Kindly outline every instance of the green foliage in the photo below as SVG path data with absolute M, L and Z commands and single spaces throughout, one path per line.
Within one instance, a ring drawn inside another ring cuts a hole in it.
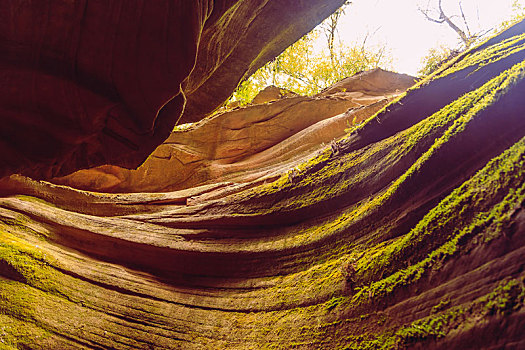
M 285 50 L 282 54 L 258 70 L 249 78 L 240 84 L 236 91 L 234 92 L 230 101 L 239 101 L 242 106 L 251 102 L 258 92 L 267 85 L 275 85 L 302 95 L 313 95 L 346 77 L 353 75 L 359 72 L 381 66 L 388 68 L 392 65 L 392 59 L 384 47 L 365 47 L 366 44 L 349 46 L 336 42 L 331 49 L 319 50 L 318 45 L 321 29 L 314 29 Z
M 519 0 L 514 0 L 512 7 L 513 9 L 513 16 L 509 19 L 505 21 L 501 24 L 499 29 L 502 30 L 506 29 L 518 22 L 524 19 L 525 19 L 525 5 L 522 5 Z
M 429 338 L 436 339 L 444 337 L 447 333 L 446 329 L 448 325 L 454 322 L 458 317 L 462 316 L 463 312 L 460 308 L 446 313 L 425 319 L 415 322 L 408 326 L 400 329 L 396 332 L 397 342 L 401 344 L 406 345 L 429 339 Z
M 398 328 L 394 326 L 379 333 L 367 333 L 353 338 L 344 349 L 396 349 L 409 347 L 414 344 L 446 337 L 451 331 L 467 327 L 473 322 L 479 319 L 481 315 L 509 314 L 518 310 L 523 306 L 525 290 L 521 282 L 517 279 L 501 281 L 491 292 L 469 303 L 448 308 L 450 299 L 444 299 L 432 309 L 432 314 L 428 316 Z M 440 311 L 446 307 L 446 311 Z
M 422 77 L 429 75 L 435 71 L 450 59 L 457 55 L 458 51 L 450 49 L 444 46 L 440 46 L 435 48 L 431 48 L 428 52 L 421 60 L 422 66 L 418 71 L 418 75 Z
M 4 350 L 17 349 L 25 349 L 32 345 L 35 346 L 35 339 L 44 340 L 50 337 L 51 333 L 30 322 L 22 320 L 0 313 L 0 349 Z

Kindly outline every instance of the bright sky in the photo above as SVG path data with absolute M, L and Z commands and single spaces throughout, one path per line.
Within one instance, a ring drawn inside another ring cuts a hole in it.
M 445 24 L 438 24 L 426 20 L 418 10 L 418 4 L 424 9 L 429 0 L 353 0 L 346 10 L 346 14 L 340 19 L 339 32 L 341 41 L 346 44 L 361 43 L 367 33 L 376 33 L 366 41 L 372 45 L 377 44 L 386 44 L 394 58 L 394 71 L 416 75 L 421 65 L 421 60 L 428 52 L 430 48 L 439 46 L 441 44 L 450 47 L 455 47 L 459 40 L 455 32 Z M 472 33 L 491 28 L 511 17 L 513 0 L 462 0 L 462 5 Z M 442 4 L 445 14 L 460 15 L 458 0 L 443 0 Z M 462 19 L 458 17 L 453 17 L 454 23 L 463 24 Z M 525 4 L 525 0 L 519 0 L 520 4 Z M 430 4 L 435 3 L 435 0 L 430 0 Z

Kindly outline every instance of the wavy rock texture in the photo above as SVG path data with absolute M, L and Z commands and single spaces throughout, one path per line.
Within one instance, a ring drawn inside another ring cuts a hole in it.
M 136 171 L 113 166 L 103 166 L 95 169 L 81 170 L 66 177 L 50 180 L 54 183 L 71 186 L 79 189 L 102 192 L 153 192 L 177 190 L 210 183 L 227 182 L 245 183 L 273 177 L 307 159 L 333 140 L 344 136 L 346 128 L 362 121 L 374 114 L 393 98 L 414 84 L 414 77 L 376 69 L 343 80 L 330 89 L 316 96 L 310 97 L 299 96 L 280 99 L 269 104 L 260 104 L 238 109 L 208 118 L 188 129 L 173 132 Z M 265 89 L 254 101 L 273 100 L 266 94 L 272 89 Z
M 177 121 L 195 121 L 202 118 L 225 101 L 241 79 L 248 76 L 310 30 L 342 4 L 342 0 L 317 1 L 275 0 L 159 0 L 155 1 L 12 0 L 0 2 L 0 115 L 0 177 L 17 172 L 40 178 L 64 175 L 83 168 L 106 164 L 135 168 L 160 144 L 167 138 Z
M 17 176 L 3 182 L 0 203 L 0 342 L 7 348 L 77 349 L 82 348 L 250 349 L 266 348 L 339 349 L 413 348 L 432 349 L 475 349 L 524 348 L 525 246 L 525 23 L 520 24 L 457 58 L 431 78 L 412 89 L 323 152 L 271 182 L 259 184 L 209 184 L 174 192 L 156 193 L 110 194 L 83 191 Z

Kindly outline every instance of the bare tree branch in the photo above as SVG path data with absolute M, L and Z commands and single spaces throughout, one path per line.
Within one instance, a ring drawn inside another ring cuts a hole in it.
M 380 51 L 378 56 L 376 60 L 376 64 L 375 67 L 377 68 L 381 62 L 382 57 L 385 50 L 384 46 Z
M 321 28 L 322 28 L 326 38 L 331 60 L 333 60 L 335 55 L 334 52 L 334 42 L 337 35 L 338 29 L 339 20 L 341 16 L 345 13 L 346 8 L 351 2 L 347 1 L 338 9 L 326 20 L 322 23 Z
M 462 41 L 467 49 L 471 45 L 475 38 L 475 36 L 471 35 L 470 30 L 468 26 L 467 21 L 461 6 L 461 1 L 459 2 L 461 13 L 467 30 L 467 34 L 453 22 L 451 18 L 455 16 L 450 17 L 446 15 L 442 7 L 442 0 L 439 0 L 437 6 L 437 11 L 439 14 L 439 18 L 434 18 L 429 15 L 429 10 L 422 10 L 419 6 L 418 8 L 420 12 L 424 15 L 427 20 L 440 24 L 445 23 L 452 29 L 455 31 Z
M 418 6 L 418 10 L 425 16 L 427 20 L 440 24 L 444 22 L 444 19 L 437 19 L 433 18 L 428 15 L 428 9 L 427 11 L 423 10 L 419 7 Z
M 466 31 L 467 29 L 468 36 L 471 36 L 470 28 L 469 27 L 463 10 L 462 6 L 462 2 L 460 0 L 459 2 L 459 6 L 461 14 L 462 17 L 465 25 Z

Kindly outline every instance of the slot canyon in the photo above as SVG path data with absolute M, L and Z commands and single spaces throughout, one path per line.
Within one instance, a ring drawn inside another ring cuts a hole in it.
M 525 22 L 519 22 L 465 51 L 424 79 L 377 68 L 357 73 L 310 97 L 271 87 L 261 91 L 251 105 L 221 108 L 239 84 L 338 9 L 343 0 L 161 0 L 155 1 L 9 0 L 0 2 L 0 287 L 0 349 L 524 349 L 525 341 Z

